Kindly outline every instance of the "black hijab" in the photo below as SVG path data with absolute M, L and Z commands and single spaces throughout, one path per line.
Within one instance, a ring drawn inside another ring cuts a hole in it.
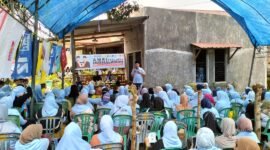
M 207 127 L 211 129 L 215 134 L 221 134 L 221 130 L 217 123 L 216 118 L 214 114 L 211 112 L 209 111 L 205 113 L 204 112 L 203 119 L 205 123 L 205 127 Z

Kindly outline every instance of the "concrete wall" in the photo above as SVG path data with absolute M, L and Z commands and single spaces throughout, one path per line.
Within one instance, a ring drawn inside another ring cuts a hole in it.
M 193 61 L 192 57 L 193 57 L 192 53 L 183 51 L 164 49 L 154 49 L 150 50 L 145 51 L 145 58 L 149 58 L 145 60 L 145 70 L 147 70 L 147 74 L 145 79 L 146 81 L 146 85 L 152 87 L 158 85 L 163 85 L 167 83 L 174 83 L 174 86 L 179 88 L 183 86 L 182 85 L 186 84 L 186 81 L 194 81 L 196 77 L 191 75 L 195 74 L 195 68 L 194 66 L 195 64 Z M 152 70 L 155 69 L 155 71 Z
M 241 90 L 247 86 L 253 49 L 248 37 L 239 25 L 229 15 L 220 15 L 197 12 L 187 12 L 176 10 L 168 10 L 156 8 L 144 8 L 141 13 L 145 16 L 149 16 L 149 19 L 145 23 L 144 35 L 145 59 L 145 65 L 147 76 L 145 80 L 146 84 L 150 86 L 160 85 L 165 84 L 167 76 L 175 80 L 172 83 L 180 88 L 187 83 L 195 81 L 196 74 L 195 70 L 196 66 L 193 62 L 191 53 L 190 54 L 182 53 L 181 52 L 186 51 L 191 52 L 191 51 L 190 44 L 196 42 L 219 43 L 226 43 L 239 44 L 244 47 L 238 51 L 227 66 L 226 69 L 226 75 L 227 82 L 232 82 L 236 83 L 238 89 Z M 260 58 L 256 57 L 252 79 L 252 83 L 256 83 L 259 82 L 266 85 L 267 60 L 264 56 Z M 208 61 L 210 68 L 213 68 L 213 61 L 209 60 Z M 209 81 L 213 81 L 212 75 L 209 76 Z M 231 54 L 233 53 L 234 49 L 231 49 Z M 209 70 L 210 74 L 214 70 Z M 187 72 L 183 72 L 184 69 Z

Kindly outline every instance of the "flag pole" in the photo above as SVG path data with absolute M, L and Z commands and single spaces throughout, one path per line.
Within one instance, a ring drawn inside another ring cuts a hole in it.
M 38 45 L 39 47 L 38 42 L 38 38 L 37 40 L 38 34 L 38 6 L 39 0 L 35 0 L 35 5 L 34 22 L 34 30 L 33 39 L 32 56 L 33 63 L 32 70 L 32 78 L 31 87 L 34 94 L 35 88 L 35 84 L 36 78 L 35 80 L 36 71 L 38 56 L 38 48 L 39 50 Z M 33 110 L 34 106 L 34 101 L 35 97 L 33 94 L 31 104 L 31 111 L 32 109 Z M 31 115 L 32 119 L 34 115 L 33 113 L 34 112 L 32 110 L 30 116 Z

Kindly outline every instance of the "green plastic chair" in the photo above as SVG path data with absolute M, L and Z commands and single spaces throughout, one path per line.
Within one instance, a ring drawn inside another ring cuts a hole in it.
M 59 104 L 61 104 L 62 108 L 65 112 L 65 113 L 67 117 L 68 109 L 68 102 L 67 101 L 63 101 Z
M 97 123 L 99 123 L 100 120 L 103 115 L 108 115 L 110 113 L 111 109 L 109 108 L 98 108 L 96 112 Z
M 240 117 L 240 113 L 242 109 L 243 105 L 238 103 L 231 103 L 232 109 L 234 114 L 233 118 L 235 121 Z
M 136 123 L 139 128 L 139 132 L 137 132 L 136 139 L 136 149 L 139 149 L 139 145 L 142 143 L 144 143 L 144 140 L 151 131 L 151 128 L 154 123 L 155 119 L 154 115 L 151 113 L 145 112 L 147 113 L 139 113 L 137 116 L 137 118 Z
M 165 107 L 165 111 L 167 111 L 169 113 L 169 116 L 167 117 L 167 119 L 171 119 L 173 114 L 173 109 L 172 108 Z M 168 118 L 169 117 L 169 118 Z
M 270 132 L 267 131 L 270 129 L 269 127 L 270 123 L 270 119 L 268 119 L 266 126 L 261 134 L 267 136 L 267 140 L 270 141 Z
M 161 137 L 161 129 L 163 126 L 163 122 L 164 122 L 166 118 L 166 114 L 161 112 L 152 112 L 154 115 L 155 121 L 152 126 L 151 131 L 152 132 L 156 132 L 157 138 L 160 139 Z
M 219 113 L 220 117 L 223 118 L 229 117 L 229 112 L 233 109 L 229 108 L 225 108 L 219 111 Z
M 117 115 L 113 116 L 113 118 L 114 125 L 116 132 L 117 132 L 123 137 L 124 143 L 124 150 L 128 149 L 127 148 L 127 139 L 128 131 L 132 124 L 132 117 L 128 115 Z
M 56 134 L 57 130 L 60 130 L 62 119 L 61 117 L 44 117 L 39 119 L 38 118 L 37 123 L 44 125 L 45 123 L 45 128 L 43 125 L 43 133 L 49 135 L 52 139 L 51 144 L 50 142 L 51 146 L 51 149 L 54 150 L 57 145 L 56 145 L 58 140 L 60 139 L 56 138 L 55 137 L 55 132 Z
M 95 115 L 93 114 L 77 114 L 79 115 L 75 115 L 74 120 L 74 122 L 78 123 L 78 124 L 80 127 L 82 131 L 83 136 L 86 137 L 87 137 L 88 142 L 89 142 L 94 134 L 95 130 Z
M 182 148 L 186 148 L 187 146 L 187 125 L 183 122 L 176 120 L 175 122 L 177 126 L 179 132 L 180 129 L 183 129 L 185 133 L 185 138 L 183 142 L 182 140 Z
M 8 115 L 8 121 L 9 121 L 15 124 L 16 125 L 18 126 L 16 127 L 20 127 L 20 117 L 16 115 Z
M 182 111 L 178 111 L 177 114 L 176 119 L 180 121 L 182 118 L 190 117 L 194 117 L 195 115 L 195 110 L 180 110 Z
M 20 137 L 20 134 L 18 133 L 0 133 L 0 149 L 3 150 L 10 150 L 15 149 L 15 145 L 16 141 L 18 141 Z
M 220 128 L 221 124 L 222 118 L 216 118 L 217 122 Z
M 123 143 L 114 143 L 110 144 L 105 144 L 99 145 L 92 147 L 95 149 L 110 150 L 122 150 L 123 145 L 121 144 Z
M 183 118 L 181 121 L 185 123 L 187 126 L 187 130 L 186 135 L 187 133 L 187 138 L 189 138 L 196 135 L 197 121 L 197 117 L 186 117 L 188 118 Z M 203 121 L 200 117 L 200 124 L 201 126 L 203 125 Z
M 163 150 L 183 150 L 180 148 L 167 148 L 165 149 L 160 149 Z
M 32 114 L 36 115 L 37 112 L 41 109 L 42 109 L 44 102 L 37 102 L 39 103 L 34 103 L 34 111 L 33 109 L 34 113 Z

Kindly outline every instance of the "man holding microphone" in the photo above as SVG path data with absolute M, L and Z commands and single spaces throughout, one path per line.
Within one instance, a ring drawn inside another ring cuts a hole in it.
M 140 67 L 140 63 L 136 61 L 135 64 L 135 66 L 132 71 L 131 74 L 133 78 L 133 84 L 136 85 L 137 89 L 141 88 L 141 87 L 143 83 L 143 78 L 146 74 L 143 68 Z

